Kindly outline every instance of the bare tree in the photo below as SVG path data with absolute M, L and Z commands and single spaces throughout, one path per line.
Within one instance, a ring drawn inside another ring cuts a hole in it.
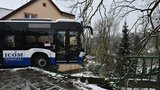
M 159 29 L 160 25 L 158 24 L 159 25 L 154 24 L 155 22 L 155 18 L 152 17 L 156 16 L 154 14 L 159 8 L 159 6 L 160 0 L 145 0 L 141 1 L 137 0 L 113 0 L 109 2 L 112 2 L 110 6 L 109 12 L 113 14 L 106 13 L 108 12 L 108 9 L 105 3 L 107 3 L 110 1 L 100 0 L 101 1 L 97 2 L 97 5 L 94 5 L 95 1 L 96 0 L 77 0 L 77 3 L 73 5 L 72 6 L 72 12 L 77 12 L 78 9 L 79 16 L 82 20 L 85 25 L 90 25 L 93 20 L 93 18 L 97 16 L 98 14 L 101 19 L 108 19 L 109 15 L 113 15 L 113 17 L 117 19 L 114 20 L 119 23 L 130 14 L 139 13 L 139 17 L 137 18 L 135 22 L 132 26 L 131 30 L 136 27 L 138 30 L 138 27 L 143 30 L 144 34 L 144 38 L 138 43 L 143 43 L 143 48 L 141 48 L 137 54 L 139 54 L 145 47 L 150 40 L 151 40 L 153 34 L 154 35 L 155 35 L 154 39 L 155 43 L 155 46 L 157 54 L 160 53 L 159 46 L 159 42 L 156 41 L 159 41 L 157 35 L 158 37 L 157 33 Z
M 108 35 L 108 37 L 110 32 L 112 32 L 110 31 L 113 24 L 117 25 L 118 24 L 114 22 L 115 19 L 114 18 L 113 3 L 111 3 L 111 7 L 109 8 L 106 7 L 106 5 L 107 1 L 105 0 L 77 0 L 77 4 L 76 2 L 75 4 L 71 6 L 72 10 L 72 13 L 77 13 L 78 11 L 78 19 L 79 17 L 82 21 L 84 25 L 93 25 L 95 20 L 96 21 L 98 21 L 93 18 L 97 18 L 102 20 L 100 21 L 106 21 L 103 23 L 107 22 L 106 25 L 106 26 L 108 30 L 107 32 L 109 32 Z M 85 37 L 84 43 L 85 43 L 86 48 L 90 48 L 91 47 L 90 44 L 91 44 L 90 42 L 90 38 L 87 37 L 90 37 L 88 33 L 85 33 L 84 37 Z M 116 29 L 115 27 L 115 30 L 112 31 L 115 31 Z M 108 40 L 110 40 L 109 38 Z
M 160 0 L 145 0 L 143 1 L 148 1 L 142 4 L 143 7 L 137 6 L 139 5 L 135 4 L 139 2 L 135 2 L 138 0 L 121 0 L 123 1 L 119 1 L 117 5 L 115 6 L 114 10 L 119 12 L 117 13 L 118 19 L 119 21 L 126 16 L 133 13 L 140 13 L 141 15 L 137 20 L 133 26 L 131 27 L 133 27 L 137 24 L 141 25 L 141 28 L 143 23 L 143 28 L 142 28 L 145 34 L 143 35 L 145 35 L 143 39 L 142 39 L 140 43 L 143 43 L 144 46 L 137 53 L 138 54 L 143 50 L 149 41 L 150 39 L 151 41 L 152 35 L 155 35 L 154 39 L 155 41 L 155 47 L 157 51 L 156 51 L 158 55 L 160 53 L 159 48 L 159 42 L 156 41 L 160 41 L 158 39 L 157 31 L 159 30 L 159 25 L 153 24 L 155 23 L 154 14 L 157 10 L 158 8 L 159 10 L 159 6 Z

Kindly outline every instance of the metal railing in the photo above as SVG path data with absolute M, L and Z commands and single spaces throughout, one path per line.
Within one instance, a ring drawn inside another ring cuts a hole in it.
M 106 55 L 107 57 L 106 61 L 108 62 L 113 61 L 115 62 L 111 64 L 115 66 L 116 67 L 112 67 L 112 71 L 109 71 L 112 73 L 109 73 L 109 80 L 113 82 L 116 86 L 117 89 L 124 90 L 156 90 L 160 90 L 160 66 L 159 68 L 160 62 L 160 57 L 154 56 L 151 57 L 147 56 L 125 56 L 121 57 L 109 55 Z

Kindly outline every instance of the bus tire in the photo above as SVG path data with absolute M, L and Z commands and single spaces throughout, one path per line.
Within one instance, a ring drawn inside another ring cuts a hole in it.
M 49 67 L 49 65 L 48 58 L 44 56 L 39 56 L 35 57 L 33 64 L 33 66 L 41 68 L 45 68 Z

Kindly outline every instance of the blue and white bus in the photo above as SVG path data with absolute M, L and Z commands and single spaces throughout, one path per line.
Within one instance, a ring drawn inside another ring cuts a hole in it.
M 62 21 L 39 20 L 35 19 L 35 20 L 31 19 L 31 20 L 27 19 L 23 19 L 17 20 L 19 19 L 15 20 L 1 20 L 0 23 L 0 57 L 1 57 L 0 61 L 0 65 L 4 67 L 12 67 L 31 66 L 40 67 L 42 68 L 47 67 L 51 65 L 55 65 L 59 63 L 76 63 L 81 64 L 83 61 L 85 54 L 85 53 L 82 47 L 81 38 L 81 34 L 83 33 L 84 29 L 85 28 L 89 28 L 92 33 L 92 28 L 88 26 L 87 27 L 77 22 L 71 21 Z

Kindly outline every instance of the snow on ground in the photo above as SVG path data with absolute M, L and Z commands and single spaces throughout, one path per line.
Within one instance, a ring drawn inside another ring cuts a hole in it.
M 98 86 L 95 84 L 88 84 L 84 83 L 79 80 L 78 80 L 74 82 L 74 85 L 77 86 L 78 89 L 85 90 L 108 90 L 103 88 L 102 88 Z
M 99 76 L 93 75 L 93 73 L 88 71 L 84 71 L 86 72 L 76 73 L 71 75 L 71 76 L 82 77 L 87 77 L 100 78 Z
M 91 88 L 93 89 L 91 90 L 107 90 L 100 87 L 97 87 L 99 86 L 92 84 L 88 84 L 90 85 L 86 85 Z
M 45 70 L 34 67 L 28 67 L 24 68 L 20 68 L 6 69 L 0 69 L 0 71 L 5 71 L 5 70 L 9 71 L 7 70 L 13 71 L 24 70 L 29 69 L 40 72 L 44 74 L 48 74 L 52 76 L 62 77 L 64 76 L 59 75 L 59 74 L 48 71 L 45 71 Z
M 148 88 L 132 88 L 134 89 L 130 88 L 127 88 L 127 90 L 148 90 Z M 155 89 L 149 88 L 149 90 L 157 90 Z M 121 88 L 121 90 L 125 90 L 125 88 Z
M 154 79 L 150 78 L 152 79 L 145 78 L 139 79 L 141 78 L 129 78 L 126 80 L 131 80 L 132 81 L 133 80 L 138 82 L 139 81 L 148 81 L 157 82 L 157 79 Z M 117 80 L 115 79 L 120 79 L 122 78 L 113 77 L 111 78 Z
M 84 64 L 85 62 L 84 67 L 81 68 L 84 68 L 89 71 L 86 71 L 78 73 L 73 74 L 70 76 L 81 77 L 87 77 L 100 78 L 100 76 L 96 75 L 92 72 L 90 72 L 95 70 L 97 66 L 102 65 L 99 63 L 94 61 L 94 58 L 96 57 L 92 56 L 87 55 L 85 61 L 84 60 Z
M 35 90 L 39 90 L 43 88 L 43 90 L 47 90 L 48 87 L 49 88 L 53 88 L 49 90 L 54 90 L 58 88 L 62 90 L 95 90 L 107 90 L 92 84 L 88 84 L 84 83 L 79 80 L 70 79 L 57 74 L 58 73 L 55 73 L 43 70 L 38 68 L 32 67 L 26 67 L 28 68 L 24 68 L 6 69 L 0 69 L 0 72 L 1 76 L 6 76 L 4 77 L 0 77 L 1 82 L 0 83 L 0 90 L 15 90 L 19 89 L 24 90 L 32 90 L 32 88 L 38 88 Z M 92 75 L 87 75 L 90 76 Z M 44 89 L 45 87 L 46 89 Z

